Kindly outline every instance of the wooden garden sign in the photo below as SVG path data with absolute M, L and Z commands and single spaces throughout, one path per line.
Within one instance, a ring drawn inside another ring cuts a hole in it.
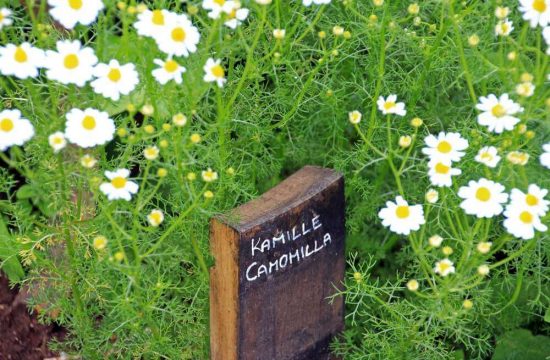
M 344 328 L 344 306 L 342 297 L 338 297 L 330 304 L 328 299 L 342 284 L 345 269 L 344 240 L 344 177 L 332 170 L 318 167 L 306 166 L 260 197 L 237 208 L 226 215 L 213 219 L 211 223 L 211 248 L 216 264 L 211 270 L 210 300 L 211 320 L 211 360 L 320 360 L 331 359 L 328 347 L 334 335 Z

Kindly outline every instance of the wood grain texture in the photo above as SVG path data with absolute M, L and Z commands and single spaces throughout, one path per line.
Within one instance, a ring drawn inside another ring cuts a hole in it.
M 333 336 L 343 329 L 344 305 L 342 298 L 338 298 L 330 305 L 327 298 L 334 294 L 342 283 L 345 269 L 344 250 L 344 188 L 343 177 L 335 171 L 318 167 L 307 166 L 258 198 L 235 209 L 226 215 L 212 221 L 212 249 L 216 264 L 211 280 L 211 331 L 212 359 L 267 360 L 321 360 L 330 358 L 328 346 Z

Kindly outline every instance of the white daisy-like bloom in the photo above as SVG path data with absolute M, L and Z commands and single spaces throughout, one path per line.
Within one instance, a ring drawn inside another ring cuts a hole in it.
M 158 209 L 154 209 L 156 210 L 152 210 L 147 216 L 147 219 L 149 223 L 152 227 L 158 227 L 164 220 L 164 215 L 162 211 Z
M 201 172 L 202 178 L 205 182 L 210 182 L 214 181 L 218 179 L 218 175 L 216 171 L 214 171 L 210 168 L 209 168 L 206 170 Z
M 495 168 L 499 162 L 500 162 L 501 158 L 498 154 L 498 150 L 493 146 L 485 146 L 480 149 L 475 157 L 475 161 L 483 164 L 491 168 Z
M 221 88 L 227 80 L 225 77 L 225 71 L 221 64 L 221 59 L 217 59 L 209 58 L 203 68 L 205 72 L 204 78 L 203 78 L 205 82 L 216 82 L 219 88 Z
M 222 13 L 229 14 L 233 9 L 234 5 L 234 1 L 228 0 L 203 0 L 202 5 L 203 8 L 208 11 L 208 17 L 213 19 L 219 19 Z
M 105 176 L 111 181 L 102 183 L 99 188 L 101 192 L 102 192 L 107 196 L 108 200 L 115 200 L 122 199 L 127 201 L 131 200 L 132 195 L 137 193 L 139 187 L 138 184 L 132 181 L 128 180 L 129 174 L 130 176 L 130 171 L 126 169 L 118 169 L 112 172 L 110 171 L 105 171 Z
M 319 5 L 328 4 L 332 1 L 330 0 L 303 0 L 303 5 L 308 6 L 313 5 L 311 4 Z
M 436 248 L 440 247 L 443 241 L 443 239 L 441 236 L 437 235 L 432 235 L 428 240 L 429 245 Z
M 514 236 L 525 240 L 532 239 L 535 235 L 535 230 L 545 232 L 548 230 L 547 226 L 542 223 L 538 215 L 531 209 L 526 206 L 512 203 L 507 206 L 504 212 L 505 219 L 502 225 L 506 228 L 507 232 Z
M 547 26 L 543 29 L 542 34 L 544 39 L 547 47 L 546 54 L 549 55 L 550 55 L 550 26 Z
M 441 275 L 439 276 L 445 277 L 449 275 L 450 274 L 455 273 L 455 268 L 453 262 L 447 258 L 444 259 L 436 262 L 434 269 L 435 273 Z
M 348 117 L 349 121 L 353 124 L 359 124 L 362 118 L 362 113 L 356 110 L 353 111 L 348 113 Z
M 486 264 L 481 264 L 477 269 L 477 273 L 482 276 L 487 276 L 489 274 L 490 270 L 489 266 Z
M 419 288 L 419 283 L 417 280 L 413 279 L 410 279 L 406 284 L 408 290 L 413 292 L 418 290 Z
M 386 202 L 386 207 L 379 211 L 378 215 L 382 220 L 382 225 L 389 228 L 392 231 L 398 234 L 409 235 L 411 231 L 417 231 L 425 222 L 422 205 L 417 205 L 409 206 L 407 202 L 401 196 L 397 196 L 395 202 L 389 201 Z
M 481 253 L 482 254 L 488 254 L 492 246 L 492 242 L 480 242 L 476 247 L 477 251 Z
M 273 35 L 275 39 L 282 40 L 286 35 L 286 31 L 285 29 L 281 29 L 277 28 L 273 30 Z
M 1 31 L 3 27 L 12 25 L 13 23 L 13 21 L 10 16 L 12 15 L 12 11 L 10 9 L 6 8 L 0 8 L 0 29 Z
M 112 59 L 108 64 L 100 63 L 95 66 L 93 73 L 96 78 L 89 84 L 93 87 L 94 92 L 112 100 L 117 101 L 120 99 L 121 95 L 128 95 L 134 90 L 139 82 L 139 77 L 134 64 L 130 63 L 122 65 L 116 60 Z
M 515 165 L 519 165 L 523 166 L 527 164 L 528 161 L 530 156 L 528 153 L 519 151 L 511 151 L 507 154 L 506 158 L 509 162 Z
M 550 201 L 544 199 L 547 194 L 549 190 L 541 188 L 535 184 L 530 184 L 528 188 L 527 195 L 520 190 L 515 188 L 511 190 L 510 196 L 511 204 L 519 206 L 524 206 L 539 216 L 545 216 L 549 208 Z
M 429 156 L 432 161 L 434 159 L 449 160 L 457 163 L 465 154 L 464 150 L 468 148 L 468 141 L 462 137 L 460 133 L 450 132 L 449 133 L 441 132 L 436 136 L 429 134 L 424 141 L 427 146 L 421 150 L 424 154 Z
M 406 116 L 405 104 L 402 102 L 397 102 L 397 95 L 391 93 L 386 99 L 382 96 L 379 97 L 377 101 L 378 109 L 385 115 L 391 114 L 395 114 L 399 116 Z
M 453 168 L 451 160 L 437 159 L 432 159 L 428 164 L 429 169 L 428 174 L 432 185 L 442 187 L 450 187 L 452 184 L 452 176 L 461 175 L 461 170 L 457 168 Z
M 508 194 L 504 192 L 505 189 L 503 185 L 481 177 L 478 181 L 470 180 L 467 186 L 463 186 L 459 188 L 458 195 L 460 198 L 465 199 L 461 202 L 460 206 L 468 215 L 474 215 L 479 218 L 490 218 L 500 214 L 503 210 L 502 204 L 508 201 Z
M 97 110 L 92 108 L 88 108 L 84 110 L 73 108 L 66 115 L 67 120 L 66 125 L 65 135 L 68 141 L 83 148 L 88 148 L 99 145 L 102 145 L 112 140 L 115 132 L 115 125 L 112 119 L 110 119 L 108 113 Z
M 50 50 L 46 51 L 45 67 L 47 68 L 46 75 L 50 80 L 54 80 L 64 84 L 74 84 L 79 87 L 83 87 L 87 81 L 92 80 L 94 68 L 98 60 L 92 48 L 87 47 L 83 47 L 79 40 L 61 40 L 56 43 L 57 52 Z
M 52 134 L 48 137 L 48 141 L 54 152 L 54 153 L 58 153 L 61 150 L 66 147 L 67 143 L 65 136 L 63 132 L 58 131 Z
M 439 194 L 437 190 L 432 188 L 428 190 L 425 195 L 425 199 L 427 202 L 432 204 L 437 203 L 437 202 L 439 199 Z
M 94 157 L 88 154 L 86 154 L 81 157 L 80 162 L 81 165 L 86 168 L 92 168 L 96 165 L 97 161 Z
M 139 35 L 144 36 L 155 38 L 161 34 L 165 27 L 167 23 L 171 22 L 175 14 L 163 9 L 151 10 L 147 9 L 137 15 L 137 21 L 133 24 Z
M 182 66 L 171 58 L 169 58 L 165 61 L 158 59 L 154 59 L 154 63 L 160 67 L 153 70 L 152 74 L 159 83 L 164 85 L 173 79 L 177 84 L 181 84 L 183 80 L 181 75 L 186 72 L 186 68 Z
M 249 10 L 245 8 L 241 8 L 241 5 L 239 1 L 232 1 L 233 5 L 231 11 L 227 15 L 224 24 L 228 27 L 232 29 L 236 29 L 248 16 Z
M 495 35 L 500 36 L 508 36 L 514 29 L 513 22 L 507 19 L 504 19 L 500 21 L 495 25 Z
M 478 110 L 482 111 L 477 118 L 480 125 L 487 127 L 489 131 L 499 134 L 506 130 L 513 130 L 514 126 L 521 120 L 513 115 L 523 112 L 524 109 L 517 103 L 510 99 L 508 94 L 504 93 L 498 98 L 493 94 L 491 94 L 486 97 L 483 96 L 479 98 L 480 102 L 475 106 Z
M 198 30 L 190 21 L 185 14 L 173 14 L 172 19 L 163 28 L 159 35 L 155 37 L 158 46 L 161 51 L 169 55 L 178 56 L 189 56 L 189 54 L 197 51 L 197 45 L 200 39 L 200 35 Z
M 20 45 L 8 44 L 4 47 L 0 47 L 0 73 L 3 75 L 10 76 L 12 75 L 20 79 L 25 79 L 30 77 L 34 78 L 38 76 L 39 72 L 39 68 L 43 66 L 45 55 L 44 51 L 34 47 L 29 42 L 25 42 Z
M 160 151 L 158 147 L 156 146 L 148 146 L 150 147 L 146 147 L 143 152 L 144 156 L 147 160 L 154 160 L 158 158 Z
M 547 143 L 543 145 L 543 152 L 540 157 L 540 161 L 541 165 L 549 169 L 550 169 L 550 143 Z
M 77 23 L 84 25 L 89 25 L 97 19 L 98 14 L 104 7 L 102 0 L 47 0 L 50 7 L 49 12 L 52 17 L 67 29 L 73 29 Z
M 175 126 L 182 127 L 186 125 L 188 119 L 187 118 L 184 114 L 180 113 L 176 113 L 172 118 L 172 122 L 173 122 Z
M 529 22 L 531 27 L 535 28 L 538 24 L 539 26 L 544 27 L 548 25 L 550 21 L 550 0 L 519 0 L 520 4 L 519 9 L 522 12 L 522 16 L 524 20 Z
M 7 109 L 0 112 L 0 151 L 4 151 L 15 145 L 21 146 L 34 136 L 34 127 L 28 119 L 23 118 L 20 111 L 16 109 L 10 110 Z
M 510 9 L 507 7 L 497 6 L 495 9 L 495 16 L 500 19 L 504 19 L 507 18 L 510 12 Z
M 517 95 L 524 97 L 529 97 L 533 95 L 534 94 L 535 86 L 532 82 L 528 81 L 520 83 L 516 86 L 515 90 Z

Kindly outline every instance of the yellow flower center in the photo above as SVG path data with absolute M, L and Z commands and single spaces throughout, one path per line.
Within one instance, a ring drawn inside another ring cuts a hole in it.
M 79 10 L 82 6 L 82 0 L 68 0 L 69 5 L 72 9 L 76 10 Z
M 236 9 L 232 9 L 232 11 L 228 14 L 228 18 L 231 19 L 232 19 L 236 18 Z
M 452 148 L 451 144 L 447 141 L 444 140 L 440 142 L 437 147 L 437 150 L 442 153 L 449 153 L 452 149 Z
M 150 214 L 150 216 L 151 222 L 156 223 L 160 223 L 162 221 L 161 216 L 162 216 L 161 213 L 157 212 L 154 212 Z
M 152 23 L 156 25 L 160 26 L 164 25 L 165 21 L 164 20 L 164 15 L 163 15 L 161 10 L 154 10 L 152 13 Z
M 537 197 L 531 194 L 527 194 L 526 199 L 525 199 L 527 204 L 530 206 L 533 206 L 537 205 L 539 201 Z
M 179 27 L 175 28 L 174 28 L 171 33 L 171 36 L 173 40 L 179 42 L 183 42 L 185 39 L 186 38 L 186 34 L 183 28 Z
M 218 78 L 223 78 L 225 74 L 225 72 L 222 66 L 218 64 L 218 65 L 213 66 L 211 69 L 213 75 Z
M 79 60 L 76 54 L 70 54 L 64 57 L 64 66 L 68 69 L 73 69 L 79 66 Z
M 0 22 L 4 20 L 4 16 L 0 11 Z
M 437 173 L 442 174 L 446 174 L 449 172 L 450 168 L 450 167 L 445 165 L 441 163 L 437 163 L 435 167 L 436 174 Z
M 173 60 L 169 60 L 165 62 L 164 67 L 165 70 L 170 73 L 175 72 L 178 68 L 179 67 L 178 63 Z
M 15 52 L 14 54 L 14 58 L 16 62 L 22 63 L 26 62 L 28 59 L 27 53 L 21 47 L 17 47 Z
M 61 144 L 63 141 L 64 140 L 60 137 L 56 137 L 53 139 L 53 143 L 57 145 Z
M 117 189 L 120 189 L 125 187 L 127 180 L 124 178 L 119 176 L 114 178 L 111 181 L 112 186 Z
M 214 0 L 214 4 L 215 3 L 220 6 L 223 6 L 225 4 L 225 0 Z
M 542 13 L 546 10 L 547 6 L 545 0 L 534 0 L 532 5 L 533 9 L 534 9 L 540 13 Z
M 393 102 L 389 101 L 384 103 L 384 108 L 385 110 L 389 110 L 396 106 L 395 102 Z
M 490 190 L 485 187 L 482 187 L 478 188 L 475 195 L 477 199 L 484 202 L 488 201 L 491 197 L 491 195 Z
M 506 111 L 504 107 L 500 104 L 496 104 L 491 110 L 492 115 L 498 118 L 502 117 L 506 115 Z
M 9 132 L 14 128 L 14 124 L 12 120 L 7 118 L 5 118 L 0 121 L 0 130 L 1 130 L 5 132 Z
M 87 130 L 91 130 L 95 129 L 96 125 L 96 121 L 94 117 L 87 115 L 86 115 L 83 120 L 82 123 L 83 128 Z
M 121 73 L 119 69 L 117 69 L 113 68 L 113 70 L 112 68 L 108 74 L 108 78 L 113 82 L 118 82 L 121 78 Z
M 403 219 L 409 217 L 410 213 L 409 207 L 408 206 L 400 205 L 402 206 L 397 206 L 395 213 L 398 218 Z
M 444 272 L 450 268 L 450 265 L 449 264 L 445 262 L 441 262 L 440 264 L 439 262 L 439 268 L 440 272 Z
M 526 224 L 528 224 L 532 223 L 533 219 L 533 215 L 530 213 L 526 211 L 523 211 L 520 215 L 519 217 L 522 222 Z
M 490 161 L 494 158 L 493 157 L 490 153 L 486 152 L 485 152 L 483 153 L 482 153 L 480 157 L 481 157 L 481 159 L 488 161 Z

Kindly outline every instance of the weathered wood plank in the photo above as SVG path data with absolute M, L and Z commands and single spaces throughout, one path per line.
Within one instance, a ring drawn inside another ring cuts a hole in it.
M 211 337 L 212 359 L 238 360 L 258 359 L 297 360 L 314 359 L 329 359 L 328 345 L 333 336 L 343 329 L 344 299 L 338 298 L 330 305 L 327 299 L 343 281 L 345 267 L 344 252 L 344 188 L 343 177 L 333 170 L 307 166 L 258 198 L 235 209 L 227 215 L 212 221 L 212 250 L 216 263 L 211 273 Z

